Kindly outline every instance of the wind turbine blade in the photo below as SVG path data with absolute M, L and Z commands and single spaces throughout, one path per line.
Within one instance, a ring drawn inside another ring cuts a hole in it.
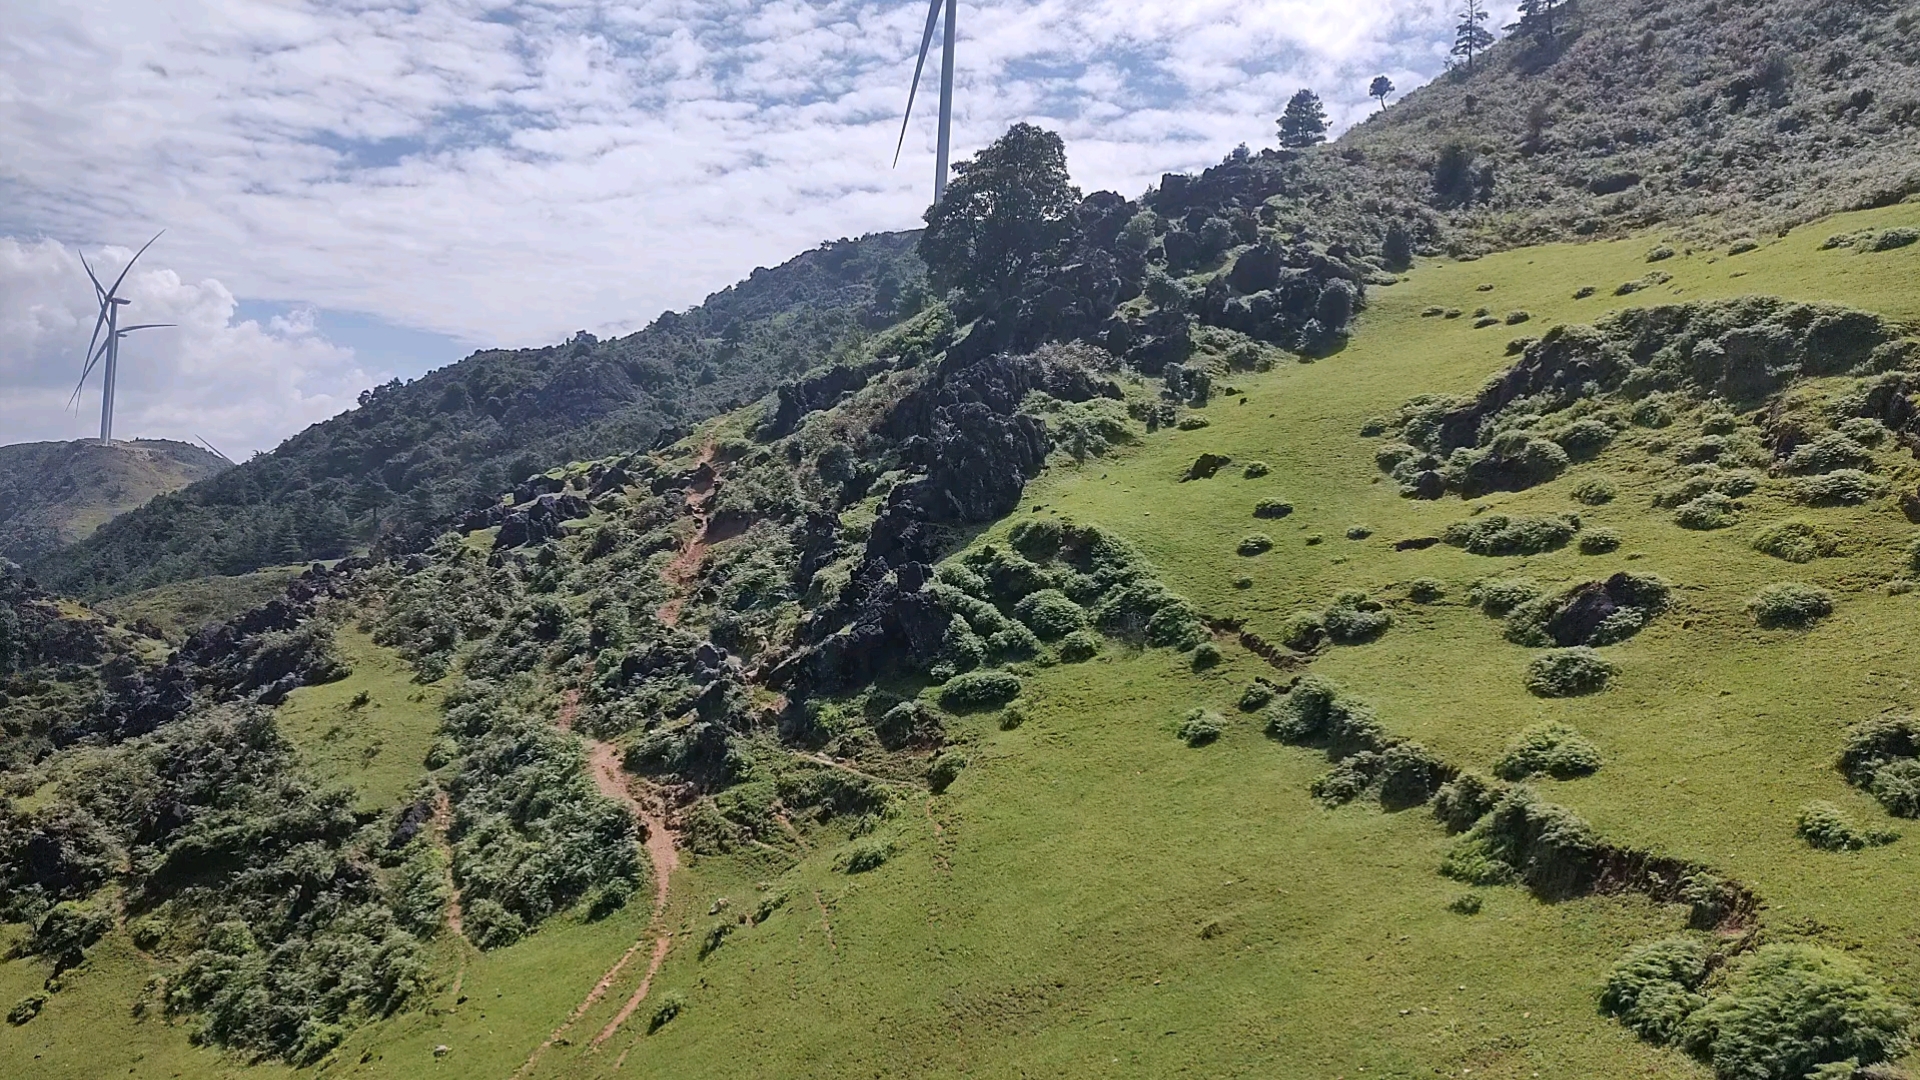
M 927 57 L 929 53 L 943 0 L 931 0 L 928 16 L 907 105 L 894 161 L 896 168 L 904 145 L 904 138 L 910 121 L 912 109 Z
M 135 331 L 153 328 L 175 327 L 178 324 L 140 324 L 132 326 L 118 329 L 118 334 L 123 337 Z
M 164 233 L 164 228 L 145 244 L 133 257 L 116 280 L 112 289 L 108 290 L 108 296 L 113 297 L 138 258 Z
M 98 301 L 103 302 L 107 294 L 85 258 L 83 253 L 79 253 L 80 260 L 95 288 Z
M 68 406 L 73 407 L 78 401 L 82 393 L 86 381 L 98 363 L 104 356 L 107 350 L 107 341 L 101 341 L 97 350 L 91 351 L 89 358 L 83 369 L 82 374 L 69 401 Z
M 196 435 L 195 438 L 210 451 L 224 460 L 229 464 L 236 464 L 230 457 L 225 454 L 203 437 Z

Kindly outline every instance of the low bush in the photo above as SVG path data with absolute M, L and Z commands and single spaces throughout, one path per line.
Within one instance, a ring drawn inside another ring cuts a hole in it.
M 893 853 L 890 843 L 876 839 L 866 839 L 855 843 L 839 857 L 836 864 L 838 869 L 850 875 L 869 872 L 885 864 Z
M 1898 835 L 1885 831 L 1862 832 L 1842 809 L 1832 803 L 1815 800 L 1803 805 L 1796 818 L 1796 833 L 1811 846 L 1819 850 L 1838 851 L 1860 850 L 1870 845 L 1891 842 Z
M 1408 597 L 1415 602 L 1424 604 L 1434 602 L 1446 596 L 1446 586 L 1437 579 L 1427 578 L 1419 578 L 1408 583 Z
M 1216 741 L 1221 735 L 1225 722 L 1218 714 L 1195 707 L 1185 715 L 1176 727 L 1176 736 L 1190 747 L 1201 747 Z
M 1879 478 L 1855 469 L 1841 469 L 1823 475 L 1807 477 L 1797 481 L 1790 487 L 1789 494 L 1796 501 L 1815 506 L 1859 505 L 1878 497 L 1886 491 L 1887 483 Z
M 1256 682 L 1249 685 L 1238 700 L 1237 707 L 1243 712 L 1254 712 L 1264 708 L 1272 702 L 1274 695 L 1273 688 L 1264 682 Z
M 1746 609 L 1759 625 L 1766 628 L 1805 627 L 1833 613 L 1833 597 L 1827 590 L 1799 582 L 1780 582 L 1765 587 L 1747 602 Z
M 1274 547 L 1274 541 L 1269 535 L 1256 533 L 1246 536 L 1238 544 L 1236 550 L 1241 556 L 1252 557 L 1266 553 Z
M 1099 635 L 1086 631 L 1077 631 L 1068 635 L 1059 643 L 1058 654 L 1061 661 L 1068 663 L 1079 663 L 1091 659 L 1099 654 L 1102 643 Z
M 1283 625 L 1281 633 L 1281 643 L 1286 647 L 1297 652 L 1311 651 L 1327 639 L 1323 617 L 1317 612 L 1298 612 Z
M 1495 767 L 1496 775 L 1515 782 L 1539 774 L 1562 780 L 1568 780 L 1590 775 L 1601 767 L 1601 757 L 1596 747 L 1572 728 L 1560 723 L 1546 722 L 1529 727 L 1521 732 Z
M 1218 646 L 1210 640 L 1199 644 L 1193 651 L 1190 663 L 1193 670 L 1198 671 L 1206 670 L 1216 666 L 1223 662 L 1224 655 Z
M 1614 439 L 1616 435 L 1614 428 L 1605 422 L 1590 417 L 1577 420 L 1561 429 L 1552 436 L 1553 440 L 1564 449 L 1571 460 L 1586 461 L 1598 456 Z
M 1598 555 L 1610 553 L 1619 549 L 1623 540 L 1617 531 L 1607 528 L 1599 528 L 1584 532 L 1581 536 L 1578 545 L 1578 550 L 1584 555 Z
M 1505 791 L 1503 787 L 1475 773 L 1463 772 L 1437 790 L 1433 802 L 1434 815 L 1450 833 L 1460 833 L 1471 829 L 1495 804 Z
M 1255 461 L 1247 464 L 1242 471 L 1243 478 L 1256 479 L 1270 474 L 1270 467 L 1267 463 L 1260 461 Z
M 1710 493 L 1720 495 L 1730 499 L 1738 499 L 1757 491 L 1763 477 L 1756 471 L 1744 469 L 1721 469 L 1716 466 L 1696 466 L 1686 471 L 1681 481 L 1656 491 L 1654 505 L 1658 507 L 1677 508 Z
M 1614 644 L 1632 637 L 1665 607 L 1672 589 L 1658 577 L 1622 572 L 1601 581 L 1584 583 L 1559 594 L 1542 595 L 1516 606 L 1507 614 L 1504 635 L 1511 642 L 1531 648 L 1566 648 Z
M 1305 676 L 1268 714 L 1267 734 L 1285 742 L 1304 745 L 1323 745 L 1336 754 L 1350 754 L 1365 750 L 1378 751 L 1386 746 L 1385 734 L 1371 708 L 1346 694 L 1330 681 L 1312 674 Z
M 1496 579 L 1484 579 L 1474 584 L 1469 593 L 1469 601 L 1478 606 L 1488 615 L 1502 618 L 1523 604 L 1541 596 L 1544 590 L 1538 582 L 1527 578 L 1500 578 Z
M 1476 892 L 1468 892 L 1456 898 L 1448 904 L 1448 910 L 1456 914 L 1471 916 L 1479 914 L 1483 906 L 1482 896 Z
M 1663 261 L 1673 258 L 1677 253 L 1671 246 L 1659 245 L 1652 249 L 1646 256 L 1645 261 L 1651 263 Z
M 970 711 L 996 707 L 1018 696 L 1022 687 L 1018 677 L 996 669 L 963 673 L 948 681 L 941 689 L 940 704 L 952 711 Z
M 1683 528 L 1698 531 L 1710 531 L 1730 526 L 1738 521 L 1738 506 L 1733 499 L 1719 492 L 1709 491 L 1678 507 L 1674 514 L 1674 523 Z
M 1762 528 L 1752 539 L 1751 544 L 1755 550 L 1789 562 L 1806 563 L 1818 558 L 1835 556 L 1840 553 L 1839 537 L 1822 526 L 1805 520 L 1791 519 Z
M 1867 246 L 1867 250 L 1881 252 L 1913 245 L 1920 242 L 1920 231 L 1912 228 L 1895 228 L 1883 231 L 1876 235 Z
M 45 991 L 35 991 L 24 996 L 12 1006 L 6 1015 L 7 1023 L 16 1027 L 26 1024 L 38 1016 L 50 996 Z
M 686 1007 L 686 999 L 679 991 L 671 991 L 662 995 L 649 1020 L 648 1033 L 657 1031 L 682 1013 Z
M 1638 946 L 1615 964 L 1603 987 L 1600 1002 L 1602 1011 L 1613 1016 L 1643 1039 L 1663 1045 L 1673 1043 L 1690 1017 L 1707 1002 L 1700 992 L 1715 956 L 1705 943 L 1693 937 L 1677 936 Z
M 1347 539 L 1355 541 L 1364 540 L 1372 536 L 1374 531 L 1369 527 L 1362 524 L 1348 527 L 1344 534 Z
M 1845 434 L 1835 430 L 1795 449 L 1782 465 L 1784 471 L 1798 475 L 1825 474 L 1844 469 L 1872 469 L 1873 459 L 1870 451 Z
M 1253 513 L 1254 517 L 1262 519 L 1278 519 L 1283 518 L 1291 514 L 1294 508 L 1291 503 L 1283 499 L 1265 499 L 1256 504 Z
M 1920 817 L 1920 720 L 1903 715 L 1877 717 L 1850 729 L 1839 763 L 1841 770 L 1852 784 L 1873 794 L 1892 815 L 1909 818 Z
M 1569 542 L 1582 525 L 1577 515 L 1527 518 L 1514 518 L 1498 514 L 1488 515 L 1449 526 L 1443 534 L 1443 541 L 1477 555 L 1496 556 L 1529 555 L 1558 549 Z
M 967 757 L 955 751 L 946 751 L 937 756 L 928 767 L 926 776 L 930 789 L 936 794 L 943 793 L 959 776 L 968 764 Z
M 1908 1011 L 1851 958 L 1816 945 L 1801 943 L 1767 944 L 1733 963 L 1726 987 L 1689 1016 L 1677 1040 L 1688 1051 L 1710 1063 L 1719 1077 L 1758 1080 L 1800 1080 L 1824 1065 L 1843 1062 L 1865 1065 L 1887 1060 L 1902 1050 Z
M 1322 623 L 1328 638 L 1337 644 L 1350 645 L 1362 644 L 1376 639 L 1391 626 L 1392 617 L 1379 602 L 1371 600 L 1364 592 L 1348 591 L 1340 594 L 1322 616 Z
M 1049 588 L 1032 593 L 1020 600 L 1015 607 L 1015 615 L 1031 629 L 1038 638 L 1048 641 L 1056 640 L 1085 627 L 1088 621 L 1086 611 L 1058 590 Z
M 1518 325 L 1530 321 L 1531 317 L 1530 313 L 1523 310 L 1515 310 L 1506 315 L 1504 321 L 1506 325 Z
M 1568 809 L 1542 801 L 1525 786 L 1508 789 L 1470 830 L 1460 837 L 1442 861 L 1442 874 L 1472 884 L 1489 885 L 1519 882 L 1543 898 L 1556 899 L 1577 895 L 1592 886 L 1599 876 L 1603 846 L 1590 825 Z
M 1575 501 L 1588 505 L 1602 505 L 1611 501 L 1617 497 L 1617 488 L 1611 479 L 1603 476 L 1585 478 L 1573 486 L 1569 493 Z
M 1473 326 L 1476 329 L 1484 329 L 1493 327 L 1501 324 L 1501 319 L 1489 314 L 1479 317 L 1474 321 Z
M 1552 698 L 1579 696 L 1601 691 L 1617 671 L 1617 667 L 1587 646 L 1556 649 L 1536 657 L 1529 662 L 1526 679 L 1527 689 L 1537 696 Z

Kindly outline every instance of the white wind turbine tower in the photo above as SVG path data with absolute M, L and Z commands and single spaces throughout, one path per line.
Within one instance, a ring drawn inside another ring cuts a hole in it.
M 938 205 L 943 200 L 947 184 L 949 169 L 955 57 L 957 0 L 931 0 L 924 34 L 894 162 L 897 167 L 914 101 L 943 5 L 945 9 L 941 88 L 939 112 L 934 203 Z
M 170 326 L 175 324 L 141 324 L 124 327 L 118 326 L 118 309 L 131 302 L 119 296 L 117 291 L 140 256 L 162 233 L 157 233 L 133 257 L 110 288 L 103 287 L 82 254 L 81 259 L 95 290 L 100 309 L 88 348 L 86 363 L 69 405 L 76 405 L 94 368 L 104 359 L 102 412 L 100 441 L 102 445 L 111 445 L 113 412 L 117 379 L 118 342 L 135 331 Z

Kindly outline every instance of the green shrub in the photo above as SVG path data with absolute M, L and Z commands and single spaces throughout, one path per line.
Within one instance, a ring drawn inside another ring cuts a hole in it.
M 1733 964 L 1726 988 L 1690 1015 L 1678 1040 L 1688 1050 L 1710 1063 L 1718 1076 L 1732 1080 L 1800 1080 L 1821 1065 L 1849 1060 L 1866 1065 L 1886 1060 L 1901 1050 L 1908 1012 L 1851 958 L 1816 945 L 1797 943 L 1766 944 Z
M 1520 882 L 1543 898 L 1554 899 L 1576 895 L 1593 885 L 1599 874 L 1603 847 L 1590 825 L 1566 808 L 1543 802 L 1525 786 L 1508 789 L 1470 830 L 1460 837 L 1442 861 L 1442 874 L 1471 884 L 1488 885 Z
M 974 711 L 998 706 L 1017 697 L 1022 687 L 1018 678 L 1006 672 L 997 670 L 982 670 L 957 675 L 941 688 L 940 700 L 943 707 L 955 712 Z
M 1792 563 L 1807 563 L 1817 558 L 1837 556 L 1840 551 L 1839 537 L 1822 526 L 1805 520 L 1791 519 L 1768 526 L 1757 532 L 1751 542 L 1755 550 Z
M 1746 603 L 1746 609 L 1760 626 L 1767 628 L 1805 627 L 1833 613 L 1833 597 L 1827 590 L 1799 582 L 1782 582 L 1766 586 Z
M 1061 640 L 1058 651 L 1059 658 L 1065 663 L 1079 663 L 1091 659 L 1100 653 L 1102 645 L 1101 639 L 1095 634 L 1084 630 L 1071 633 Z
M 1450 833 L 1460 833 L 1471 829 L 1483 816 L 1489 812 L 1504 792 L 1504 788 L 1475 773 L 1463 772 L 1437 790 L 1433 802 L 1434 815 Z
M 1424 604 L 1434 602 L 1446 596 L 1446 588 L 1443 582 L 1430 578 L 1419 578 L 1408 583 L 1408 597 L 1415 602 Z
M 893 853 L 891 844 L 877 839 L 867 839 L 855 843 L 837 859 L 837 868 L 846 874 L 853 875 L 869 872 L 885 864 Z
M 1471 916 L 1479 914 L 1483 906 L 1482 896 L 1476 892 L 1468 892 L 1456 898 L 1448 904 L 1448 910 L 1456 914 Z
M 1279 519 L 1290 515 L 1294 509 L 1293 504 L 1283 499 L 1263 499 L 1254 508 L 1253 516 L 1262 519 Z
M 1699 991 L 1709 972 L 1714 955 L 1704 943 L 1692 937 L 1681 936 L 1664 939 L 1636 947 L 1615 964 L 1604 985 L 1600 1000 L 1602 1011 L 1613 1016 L 1645 1040 L 1664 1045 L 1674 1042 L 1690 1016 L 1707 1003 Z
M 648 1031 L 651 1034 L 670 1022 L 683 1012 L 687 1003 L 684 995 L 677 991 L 671 991 L 662 995 L 649 1020 Z
M 45 991 L 35 991 L 24 996 L 11 1007 L 6 1016 L 7 1023 L 16 1027 L 26 1024 L 38 1016 L 50 996 Z
M 1729 247 L 1727 253 L 1729 257 L 1745 254 L 1759 249 L 1760 245 L 1756 240 L 1749 238 L 1744 238 L 1734 241 Z
M 1176 736 L 1190 747 L 1201 747 L 1216 741 L 1222 733 L 1225 721 L 1217 714 L 1203 709 L 1195 708 L 1185 715 L 1176 728 Z
M 1289 744 L 1324 745 L 1337 754 L 1347 754 L 1363 750 L 1376 751 L 1386 746 L 1384 732 L 1370 707 L 1347 696 L 1333 683 L 1319 676 L 1308 674 L 1268 713 L 1267 733 Z
M 1188 414 L 1180 418 L 1176 425 L 1179 430 L 1186 431 L 1200 430 L 1210 426 L 1210 420 L 1203 416 L 1196 414 Z
M 1373 535 L 1373 531 L 1370 527 L 1362 525 L 1355 525 L 1348 528 L 1345 532 L 1345 537 L 1350 540 L 1357 541 L 1366 539 Z
M 1209 640 L 1200 644 L 1194 649 L 1190 664 L 1193 670 L 1198 671 L 1206 670 L 1216 666 L 1223 661 L 1224 655 L 1218 646 Z
M 1333 603 L 1321 617 L 1328 638 L 1337 644 L 1350 645 L 1361 644 L 1374 640 L 1391 627 L 1392 617 L 1379 602 L 1371 600 L 1364 592 L 1348 591 L 1338 595 Z
M 1830 473 L 1842 469 L 1872 469 L 1873 459 L 1869 451 L 1844 433 L 1836 431 L 1827 434 L 1794 450 L 1782 467 L 1788 472 L 1801 475 Z
M 1573 295 L 1573 299 L 1578 300 L 1590 298 L 1596 294 L 1598 290 L 1592 286 L 1584 286 L 1577 289 Z
M 1599 420 L 1590 417 L 1577 420 L 1561 429 L 1552 436 L 1553 440 L 1564 449 L 1571 460 L 1584 461 L 1594 458 L 1614 440 L 1616 434 L 1612 426 Z
M 1844 811 L 1832 803 L 1815 800 L 1803 805 L 1796 818 L 1796 833 L 1811 846 L 1819 850 L 1840 851 L 1860 850 L 1872 844 L 1891 842 L 1898 835 L 1882 831 L 1862 832 Z
M 1249 685 L 1240 698 L 1236 706 L 1243 712 L 1254 712 L 1264 708 L 1271 703 L 1274 696 L 1273 688 L 1265 683 L 1257 682 Z
M 1253 461 L 1244 466 L 1242 472 L 1243 477 L 1249 479 L 1256 479 L 1268 475 L 1271 470 L 1267 463 L 1260 461 Z
M 1028 710 L 1022 701 L 1017 700 L 1006 705 L 1001 714 L 999 725 L 1001 730 L 1014 730 L 1024 725 L 1029 718 Z
M 1283 625 L 1281 633 L 1281 643 L 1286 647 L 1297 652 L 1311 651 L 1327 638 L 1324 620 L 1319 612 L 1298 612 Z
M 1530 555 L 1554 550 L 1565 545 L 1580 528 L 1580 519 L 1575 515 L 1528 518 L 1514 518 L 1498 514 L 1489 515 L 1448 526 L 1442 537 L 1445 542 L 1474 554 L 1490 556 Z
M 1878 497 L 1886 491 L 1886 481 L 1855 469 L 1841 469 L 1823 475 L 1807 477 L 1795 482 L 1789 490 L 1790 496 L 1797 501 L 1814 506 L 1858 505 Z
M 1584 532 L 1581 536 L 1578 545 L 1578 550 L 1584 555 L 1598 555 L 1610 553 L 1619 549 L 1623 540 L 1617 531 L 1607 528 L 1599 528 Z
M 1651 263 L 1663 261 L 1673 258 L 1677 254 L 1674 249 L 1666 245 L 1658 245 L 1647 254 L 1645 261 Z
M 1255 533 L 1245 537 L 1236 545 L 1238 554 L 1248 557 L 1258 556 L 1271 550 L 1275 544 L 1271 537 L 1265 534 Z
M 1049 641 L 1056 640 L 1087 626 L 1087 613 L 1059 590 L 1048 588 L 1029 594 L 1015 605 L 1015 615 L 1031 629 L 1038 638 Z
M 1569 648 L 1555 649 L 1536 657 L 1529 662 L 1526 680 L 1528 690 L 1537 696 L 1555 698 L 1579 696 L 1600 691 L 1617 671 L 1617 667 L 1589 647 L 1577 646 Z
M 1738 506 L 1731 498 L 1719 492 L 1709 491 L 1678 507 L 1674 514 L 1674 522 L 1682 528 L 1698 531 L 1714 530 L 1730 526 L 1738 520 Z
M 1920 744 L 1920 720 L 1904 715 L 1879 716 L 1856 726 L 1849 731 L 1839 764 L 1850 783 L 1874 793 L 1893 815 L 1903 817 L 1920 817 Z
M 1545 774 L 1561 781 L 1591 775 L 1601 767 L 1601 757 L 1596 747 L 1572 728 L 1556 722 L 1545 722 L 1528 727 L 1517 736 L 1495 768 L 1496 775 L 1515 782 L 1537 774 Z
M 1678 483 L 1661 489 L 1655 494 L 1654 505 L 1659 507 L 1677 508 L 1710 493 L 1716 493 L 1731 499 L 1737 499 L 1758 490 L 1762 477 L 1755 471 L 1743 469 L 1724 470 L 1714 466 L 1696 466 Z
M 1920 241 L 1920 231 L 1912 228 L 1896 228 L 1883 231 L 1876 235 L 1868 246 L 1868 251 L 1881 252 L 1913 245 Z
M 1472 586 L 1469 593 L 1469 602 L 1479 606 L 1488 616 L 1503 617 L 1519 606 L 1541 596 L 1544 591 L 1537 581 L 1526 578 L 1501 578 L 1497 579 L 1483 579 Z
M 959 776 L 969 763 L 967 758 L 961 753 L 949 750 L 938 755 L 929 766 L 926 775 L 930 789 L 936 794 L 943 793 Z
M 1518 325 L 1530 321 L 1531 317 L 1530 313 L 1523 310 L 1515 310 L 1506 315 L 1504 321 L 1507 325 Z

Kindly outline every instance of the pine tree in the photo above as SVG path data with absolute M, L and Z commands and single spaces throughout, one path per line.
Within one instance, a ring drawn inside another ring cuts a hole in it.
M 1395 92 L 1395 86 L 1389 77 L 1383 74 L 1374 78 L 1369 89 L 1369 94 L 1380 102 L 1380 107 L 1384 112 L 1387 97 Z
M 1311 89 L 1300 89 L 1289 101 L 1279 122 L 1279 144 L 1286 149 L 1303 149 L 1324 142 L 1328 128 L 1328 120 L 1320 98 Z
M 1557 9 L 1560 5 L 1560 0 L 1520 0 L 1518 10 L 1521 17 L 1515 28 L 1524 33 L 1529 33 L 1542 38 L 1551 38 L 1555 33 L 1554 17 Z
M 1458 14 L 1455 43 L 1451 50 L 1452 55 L 1463 58 L 1467 71 L 1472 72 L 1474 57 L 1494 44 L 1494 36 L 1484 25 L 1491 16 L 1484 6 L 1484 0 L 1465 0 L 1465 10 Z

